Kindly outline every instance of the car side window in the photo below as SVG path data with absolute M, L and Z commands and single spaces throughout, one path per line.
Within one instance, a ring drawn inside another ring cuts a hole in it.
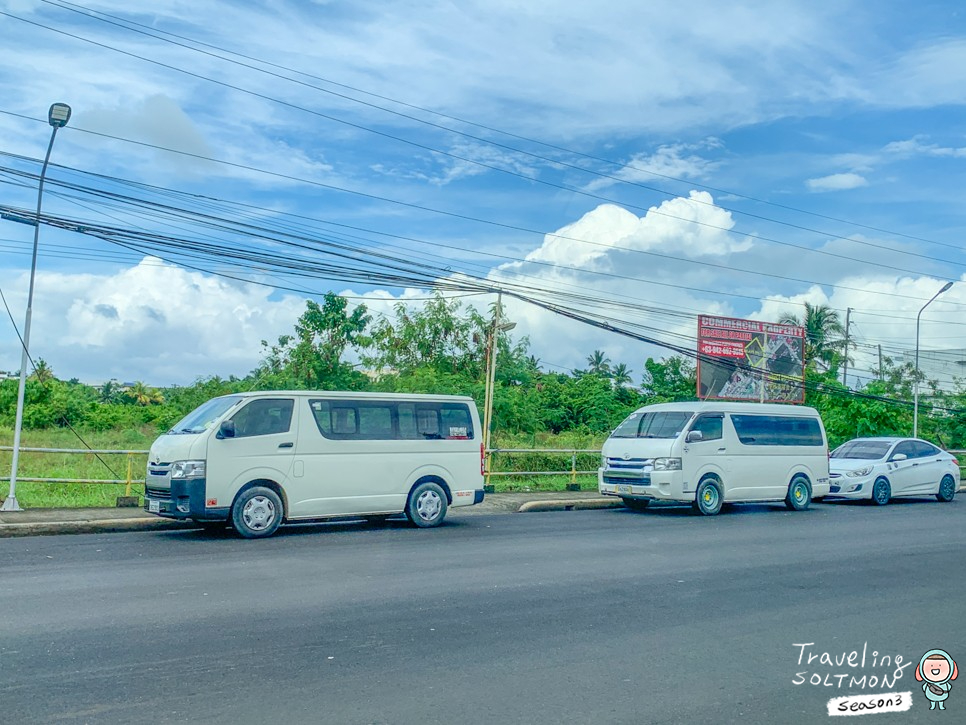
M 909 459 L 916 458 L 916 453 L 914 443 L 911 441 L 903 441 L 896 446 L 889 460 L 893 460 L 897 454 L 904 454 Z
M 930 457 L 937 455 L 942 451 L 929 443 L 921 441 L 915 442 L 915 446 L 917 457 L 923 458 Z
M 723 414 L 708 414 L 699 416 L 692 425 L 689 432 L 701 432 L 701 441 L 716 440 L 722 439 Z
M 233 417 L 236 438 L 285 433 L 289 431 L 294 407 L 294 399 L 259 399 L 251 402 L 236 413 Z

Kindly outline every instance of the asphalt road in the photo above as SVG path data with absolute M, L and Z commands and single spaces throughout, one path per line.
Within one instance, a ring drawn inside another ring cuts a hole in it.
M 966 678 L 954 683 L 945 713 L 930 712 L 914 670 L 924 651 L 941 646 L 966 666 L 966 565 L 966 499 L 945 505 L 931 500 L 886 506 L 825 504 L 797 514 L 775 506 L 734 507 L 713 518 L 696 517 L 686 507 L 635 513 L 619 510 L 453 517 L 439 530 L 340 524 L 294 527 L 262 542 L 184 531 L 0 539 L 0 723 L 159 723 L 164 722 L 285 723 L 815 723 L 827 721 L 826 700 L 851 694 L 911 692 L 911 711 L 871 716 L 872 723 L 961 722 L 966 711 Z M 870 686 L 872 677 L 893 676 L 898 655 L 908 664 L 895 686 Z M 865 667 L 833 664 L 852 650 L 866 655 Z M 842 674 L 867 678 L 865 687 L 833 686 Z M 828 651 L 833 666 L 806 657 Z M 808 684 L 813 674 L 832 684 Z

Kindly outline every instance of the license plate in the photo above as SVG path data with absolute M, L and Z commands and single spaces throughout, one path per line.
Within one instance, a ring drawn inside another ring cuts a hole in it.
M 632 489 L 631 485 L 623 484 L 617 485 L 617 494 L 632 494 Z
M 148 511 L 152 513 L 160 513 L 160 501 L 156 500 L 150 500 L 149 498 L 148 505 Z

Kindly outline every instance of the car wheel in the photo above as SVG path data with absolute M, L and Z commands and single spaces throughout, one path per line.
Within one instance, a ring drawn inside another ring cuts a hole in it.
M 723 501 L 720 487 L 713 479 L 705 479 L 699 485 L 696 493 L 695 506 L 697 511 L 701 514 L 707 516 L 713 516 L 720 512 Z
M 944 502 L 951 502 L 955 496 L 957 487 L 955 482 L 952 476 L 947 475 L 943 477 L 942 481 L 940 483 L 939 490 L 936 496 L 939 501 Z
M 811 488 L 807 479 L 802 476 L 796 476 L 790 484 L 785 501 L 786 506 L 791 510 L 800 511 L 807 509 L 811 501 Z
M 439 526 L 443 521 L 447 511 L 447 501 L 445 492 L 438 484 L 431 482 L 426 482 L 415 487 L 410 494 L 405 511 L 408 518 L 417 527 L 425 528 Z
M 888 480 L 884 478 L 878 478 L 874 483 L 871 495 L 871 503 L 880 506 L 886 505 L 891 500 L 891 486 Z
M 236 499 L 232 507 L 231 516 L 232 526 L 239 535 L 245 538 L 260 538 L 271 536 L 282 522 L 283 514 L 283 506 L 280 498 L 271 488 L 255 486 L 242 492 Z
M 623 498 L 622 496 L 622 501 L 625 507 L 634 511 L 643 511 L 650 505 L 650 500 L 646 499 L 639 499 Z

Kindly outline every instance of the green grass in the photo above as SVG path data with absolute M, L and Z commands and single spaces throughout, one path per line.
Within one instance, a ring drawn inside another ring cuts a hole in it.
M 92 454 L 44 453 L 23 452 L 18 467 L 17 500 L 23 508 L 86 507 L 113 507 L 118 496 L 125 495 L 126 485 L 96 484 L 59 484 L 26 482 L 23 478 L 109 479 L 127 480 L 129 457 L 133 479 L 143 479 L 147 455 L 100 455 L 100 459 Z M 21 447 L 111 450 L 147 450 L 158 434 L 152 426 L 138 430 L 80 431 L 83 442 L 68 429 L 27 430 L 22 433 Z M 534 435 L 518 434 L 494 436 L 494 445 L 499 448 L 599 448 L 605 437 L 574 434 L 557 435 L 542 433 Z M 495 454 L 492 461 L 493 471 L 570 471 L 572 463 L 571 454 L 540 453 Z M 570 475 L 534 476 L 493 477 L 490 482 L 497 492 L 564 491 L 570 480 Z M 599 460 L 599 454 L 577 454 L 576 470 L 596 470 Z M 0 451 L 0 475 L 9 477 L 11 465 L 11 451 Z M 582 490 L 596 490 L 596 476 L 577 476 Z M 0 445 L 12 446 L 13 430 L 0 428 Z M 0 481 L 0 499 L 8 494 L 9 484 Z M 132 485 L 131 495 L 143 495 L 143 485 Z

